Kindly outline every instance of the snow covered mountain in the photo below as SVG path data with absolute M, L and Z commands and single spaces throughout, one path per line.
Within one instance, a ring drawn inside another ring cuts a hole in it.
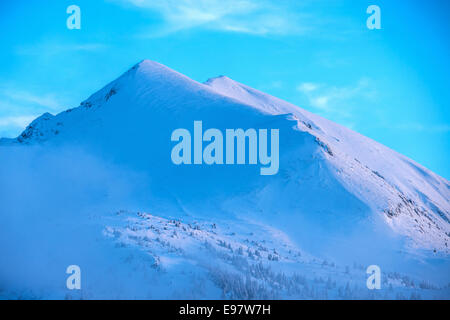
M 144 60 L 74 108 L 54 116 L 47 113 L 33 121 L 18 138 L 0 140 L 1 210 L 2 231 L 0 236 L 2 255 L 11 258 L 0 263 L 0 296 L 65 297 L 206 298 L 401 298 L 418 296 L 449 298 L 450 182 L 406 157 L 364 136 L 286 102 L 222 76 L 200 83 L 155 62 Z M 171 162 L 171 133 L 178 128 L 192 129 L 195 120 L 202 120 L 204 128 L 280 129 L 280 161 L 278 175 L 260 176 L 258 167 L 249 165 L 177 166 Z M 80 297 L 66 290 L 59 274 L 69 260 L 81 266 L 90 281 Z M 365 267 L 374 263 L 386 271 L 382 284 L 390 289 L 379 294 L 365 288 Z M 111 286 L 112 277 L 121 283 Z

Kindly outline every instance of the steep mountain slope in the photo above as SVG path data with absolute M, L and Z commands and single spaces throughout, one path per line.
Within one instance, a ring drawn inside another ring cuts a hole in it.
M 336 172 L 336 178 L 353 194 L 362 199 L 376 212 L 384 212 L 386 222 L 392 226 L 398 232 L 410 235 L 415 241 L 417 245 L 441 250 L 448 253 L 449 231 L 449 215 L 450 209 L 449 194 L 450 185 L 447 181 L 411 160 L 370 139 L 295 106 L 224 77 L 207 80 L 206 84 L 222 94 L 252 106 L 264 112 L 271 114 L 291 113 L 299 120 L 299 128 L 312 134 L 331 156 L 327 158 Z
M 8 218 L 10 211 L 26 220 L 29 214 L 40 216 L 46 211 L 45 218 L 52 222 L 56 213 L 66 209 L 72 223 L 95 225 L 90 238 L 99 237 L 98 228 L 121 245 L 150 252 L 133 267 L 149 262 L 156 271 L 169 268 L 175 277 L 192 277 L 195 273 L 207 287 L 202 297 L 216 297 L 215 286 L 227 297 L 251 297 L 258 292 L 264 292 L 263 297 L 313 297 L 318 294 L 304 289 L 309 280 L 292 273 L 284 280 L 287 287 L 279 288 L 279 278 L 293 270 L 324 278 L 338 275 L 345 264 L 356 262 L 355 273 L 337 277 L 338 285 L 324 284 L 327 294 L 342 298 L 345 283 L 357 273 L 364 288 L 364 269 L 358 265 L 378 264 L 397 271 L 400 266 L 421 281 L 436 281 L 442 284 L 449 280 L 447 275 L 450 232 L 450 183 L 409 159 L 370 139 L 291 104 L 224 77 L 214 78 L 202 84 L 155 62 L 144 60 L 74 108 L 54 116 L 47 113 L 33 121 L 17 139 L 0 139 L 0 165 L 4 179 L 0 185 L 6 192 L 1 195 L 2 219 L 16 227 L 21 224 Z M 204 129 L 280 129 L 280 161 L 278 175 L 261 177 L 258 165 L 174 165 L 171 160 L 171 133 L 178 128 L 186 128 L 192 132 L 195 120 L 202 120 Z M 17 194 L 31 193 L 34 201 L 61 199 L 59 205 L 31 207 L 18 204 Z M 247 283 L 245 294 L 234 287 L 242 278 L 229 278 L 230 273 L 244 274 L 251 271 L 256 282 Z M 214 271 L 201 257 L 205 249 L 220 268 Z M 165 283 L 161 283 L 157 297 L 172 297 L 184 294 L 164 291 Z M 320 261 L 321 269 L 329 259 L 336 261 L 330 269 L 318 273 L 315 266 Z M 364 289 L 355 289 L 352 297 L 367 297 Z M 190 264 L 192 274 L 186 276 L 181 270 Z M 13 272 L 5 266 L 0 271 L 4 276 Z M 10 241 L 6 235 L 16 237 L 5 230 L 3 241 Z M 67 225 L 67 219 L 58 220 L 58 225 Z M 110 212 L 118 212 L 111 221 Z M 200 270 L 208 270 L 209 276 L 205 276 Z M 270 266 L 254 267 L 263 262 Z M 85 263 L 95 267 L 85 256 Z M 144 291 L 136 296 L 148 297 Z M 174 270 L 173 265 L 185 266 Z M 137 284 L 143 279 L 135 278 Z

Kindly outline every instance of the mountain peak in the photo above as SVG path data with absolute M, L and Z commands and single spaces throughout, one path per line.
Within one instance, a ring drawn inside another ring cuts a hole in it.
M 181 75 L 181 74 L 158 62 L 148 59 L 144 59 L 134 65 L 120 77 L 116 81 L 124 77 L 127 78 L 131 75 L 141 74 L 148 75 L 163 75 L 161 76 L 172 74 L 176 74 Z
M 206 82 L 205 80 L 204 84 L 208 84 L 207 85 L 219 82 L 237 82 L 224 75 L 218 75 L 220 76 L 209 78 Z
M 132 69 L 147 70 L 161 71 L 162 70 L 170 70 L 174 72 L 176 72 L 175 71 L 158 62 L 151 60 L 147 59 L 143 59 L 138 63 L 135 65 L 134 65 Z

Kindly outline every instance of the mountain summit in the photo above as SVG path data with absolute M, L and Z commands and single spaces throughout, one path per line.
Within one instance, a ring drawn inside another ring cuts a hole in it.
M 281 126 L 283 139 L 281 154 L 285 167 L 281 166 L 283 183 L 272 191 L 289 203 L 308 201 L 308 207 L 323 210 L 324 197 L 330 198 L 329 182 L 332 181 L 354 198 L 363 203 L 397 232 L 409 236 L 415 246 L 447 252 L 449 239 L 450 185 L 447 181 L 411 160 L 361 135 L 284 101 L 237 82 L 225 76 L 214 78 L 202 84 L 156 62 L 144 60 L 82 102 L 80 106 L 53 116 L 47 113 L 33 121 L 16 140 L 20 143 L 67 143 L 74 139 L 114 153 L 118 150 L 130 150 L 131 154 L 140 153 L 140 158 L 149 156 L 140 149 L 154 145 L 151 158 L 157 158 L 158 166 L 170 168 L 171 164 L 162 162 L 170 145 L 170 132 L 177 127 L 191 127 L 194 120 L 202 120 L 211 128 L 247 128 L 269 123 L 273 126 Z M 326 203 L 327 210 L 333 210 L 336 216 L 340 210 L 348 212 L 350 203 L 335 199 L 339 203 Z M 258 196 L 281 181 L 274 181 L 266 186 L 261 185 L 254 197 Z M 312 214 L 305 207 L 298 214 Z M 113 140 L 115 145 L 106 147 Z M 132 140 L 140 142 L 135 145 Z

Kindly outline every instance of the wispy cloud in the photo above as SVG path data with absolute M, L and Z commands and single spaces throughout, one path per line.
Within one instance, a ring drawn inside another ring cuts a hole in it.
M 275 34 L 285 34 L 300 33 L 310 28 L 306 22 L 307 16 L 294 11 L 285 6 L 282 1 L 278 2 L 271 2 L 264 0 L 168 0 L 164 1 L 156 0 L 113 0 L 113 1 L 130 5 L 139 8 L 158 12 L 164 20 L 165 25 L 161 33 L 165 34 L 187 29 L 199 27 L 207 29 L 260 35 Z
M 0 117 L 0 138 L 6 137 L 10 138 L 18 136 L 25 128 L 29 124 L 39 115 L 33 114 L 31 115 L 26 115 L 12 116 Z
M 0 127 L 16 127 L 23 128 L 25 127 L 37 117 L 37 115 L 23 115 L 21 116 L 16 116 L 0 117 Z
M 362 101 L 373 98 L 377 92 L 370 86 L 370 80 L 367 78 L 362 78 L 354 85 L 340 87 L 334 86 L 328 86 L 323 84 L 307 82 L 302 83 L 297 86 L 297 90 L 302 93 L 310 106 L 327 115 L 335 115 L 346 118 L 350 118 L 357 105 Z
M 369 113 L 373 120 L 372 125 L 384 129 L 398 130 L 408 132 L 441 133 L 446 133 L 450 132 L 450 125 L 443 123 L 425 123 L 412 121 L 408 122 L 404 122 L 388 123 L 379 118 L 380 114 L 376 108 L 373 108 L 373 102 L 376 101 L 377 93 L 370 79 L 368 78 L 361 78 L 358 82 L 353 85 L 343 86 L 330 86 L 325 84 L 309 82 L 300 83 L 296 88 L 302 95 L 308 105 L 318 113 L 325 117 L 341 123 L 350 128 L 354 129 L 361 118 L 361 113 L 367 117 Z
M 0 86 L 0 136 L 2 137 L 6 136 L 11 137 L 16 136 L 34 119 L 45 112 L 50 112 L 55 113 L 64 109 L 64 104 L 57 99 L 55 94 L 47 93 L 43 94 L 39 94 L 30 91 L 17 89 L 8 84 L 4 84 Z
M 410 122 L 408 123 L 401 123 L 397 124 L 387 125 L 388 128 L 392 128 L 400 130 L 411 131 L 421 132 L 440 133 L 445 133 L 450 132 L 450 124 L 427 124 L 415 122 Z
M 57 111 L 61 109 L 62 105 L 56 98 L 54 94 L 44 94 L 38 95 L 27 91 L 10 89 L 0 89 L 0 95 L 3 101 L 9 101 L 13 102 L 16 106 L 20 105 L 26 108 L 27 106 L 35 108 L 37 106 L 42 107 L 46 110 L 53 111 Z M 7 108 L 11 108 L 10 104 Z M 5 106 L 2 107 L 5 108 Z
M 37 44 L 22 45 L 15 48 L 16 53 L 20 55 L 40 55 L 44 54 L 48 56 L 71 52 L 94 52 L 102 50 L 107 48 L 106 44 L 98 43 L 41 43 Z
M 304 93 L 309 93 L 318 89 L 319 87 L 319 85 L 314 83 L 306 82 L 305 82 L 298 85 L 297 90 Z

